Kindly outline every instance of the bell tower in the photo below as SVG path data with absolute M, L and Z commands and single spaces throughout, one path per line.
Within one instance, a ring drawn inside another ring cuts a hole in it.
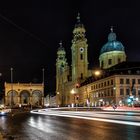
M 68 65 L 66 57 L 66 53 L 65 50 L 62 45 L 62 42 L 59 43 L 60 47 L 59 47 L 57 52 L 56 67 L 56 91 L 60 90 L 59 89 L 59 85 L 61 85 L 69 79 L 67 79 L 68 73 Z
M 73 37 L 71 49 L 72 55 L 72 81 L 76 81 L 81 80 L 88 76 L 88 60 L 87 56 L 88 48 L 87 40 L 85 36 L 85 33 L 86 31 L 83 24 L 82 24 L 80 19 L 80 15 L 78 12 L 77 20 L 77 24 L 76 22 L 75 27 L 73 31 Z

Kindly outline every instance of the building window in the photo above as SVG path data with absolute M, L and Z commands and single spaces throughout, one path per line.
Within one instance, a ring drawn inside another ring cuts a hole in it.
M 93 86 L 91 86 L 91 90 L 93 90 Z
M 127 88 L 126 91 L 126 95 L 130 95 L 130 89 Z
M 96 90 L 98 87 L 96 83 L 96 85 Z
M 120 84 L 124 84 L 124 79 L 120 79 Z
M 111 89 L 111 96 L 113 96 L 113 89 Z
M 108 64 L 111 65 L 112 63 L 112 59 L 108 59 Z
M 138 79 L 138 84 L 140 84 L 140 79 Z
M 140 89 L 138 89 L 138 94 L 140 97 Z
M 132 84 L 135 84 L 135 79 L 132 79 Z
M 121 61 L 120 57 L 119 59 L 118 57 L 118 63 L 122 62 Z
M 104 82 L 104 88 L 106 86 L 106 82 Z
M 83 54 L 80 54 L 80 59 L 83 60 Z
M 120 95 L 124 95 L 124 89 L 120 89 Z
M 104 66 L 104 62 L 102 60 L 101 62 L 101 68 L 105 67 Z
M 136 95 L 136 89 L 133 89 L 132 91 L 132 95 Z
M 113 85 L 113 80 L 111 80 L 111 85 Z
M 108 87 L 110 83 L 108 80 Z
M 130 80 L 128 79 L 126 79 L 126 84 L 130 84 Z
M 81 79 L 83 79 L 83 73 L 81 73 Z
M 101 87 L 103 87 L 103 83 L 101 83 Z
M 108 88 L 108 96 L 110 96 L 110 90 Z

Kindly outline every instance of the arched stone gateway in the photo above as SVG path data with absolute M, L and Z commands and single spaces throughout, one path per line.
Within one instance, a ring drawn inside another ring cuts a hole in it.
M 16 105 L 16 104 L 18 101 L 18 93 L 17 92 L 13 90 L 12 92 L 12 90 L 8 92 L 7 95 L 7 104 L 9 105 L 13 104 L 11 105 Z
M 25 83 L 5 83 L 5 105 L 11 105 L 15 106 L 20 105 L 28 105 L 39 106 L 43 106 L 44 104 L 44 87 L 42 83 L 41 84 Z M 14 90 L 11 90 L 12 89 Z
M 30 104 L 30 95 L 29 91 L 26 90 L 22 90 L 24 91 L 21 91 L 20 96 L 20 102 L 22 105 L 26 105 Z

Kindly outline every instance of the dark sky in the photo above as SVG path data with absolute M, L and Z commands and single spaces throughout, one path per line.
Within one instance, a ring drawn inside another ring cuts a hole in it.
M 20 0 L 7 1 L 5 0 L 0 2 L 0 72 L 2 73 L 1 82 L 5 81 L 10 82 L 10 67 L 14 68 L 13 74 L 14 76 L 14 82 L 41 82 L 42 78 L 42 68 L 45 68 L 45 75 L 46 91 L 50 91 L 55 90 L 55 72 L 56 52 L 59 45 L 61 39 L 68 55 L 67 58 L 70 65 L 71 56 L 70 54 L 71 49 L 72 31 L 76 22 L 76 16 L 79 11 L 81 15 L 81 22 L 85 25 L 86 31 L 86 36 L 88 40 L 89 50 L 89 62 L 91 66 L 98 64 L 98 60 L 99 54 L 101 48 L 107 41 L 107 37 L 110 30 L 110 26 L 114 26 L 114 30 L 117 35 L 117 40 L 121 41 L 125 48 L 128 60 L 131 61 L 140 61 L 140 54 L 139 56 L 140 48 L 139 44 L 140 40 L 140 12 L 139 3 L 133 0 L 132 2 L 120 0 L 115 1 L 115 0 L 110 1 L 106 0 L 39 0 L 28 0 L 26 1 Z

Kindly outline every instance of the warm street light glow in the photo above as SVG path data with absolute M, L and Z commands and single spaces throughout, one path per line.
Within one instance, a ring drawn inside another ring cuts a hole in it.
M 71 94 L 75 94 L 75 90 L 73 88 L 71 91 Z
M 97 76 L 101 75 L 101 72 L 98 70 L 94 72 L 95 76 Z

